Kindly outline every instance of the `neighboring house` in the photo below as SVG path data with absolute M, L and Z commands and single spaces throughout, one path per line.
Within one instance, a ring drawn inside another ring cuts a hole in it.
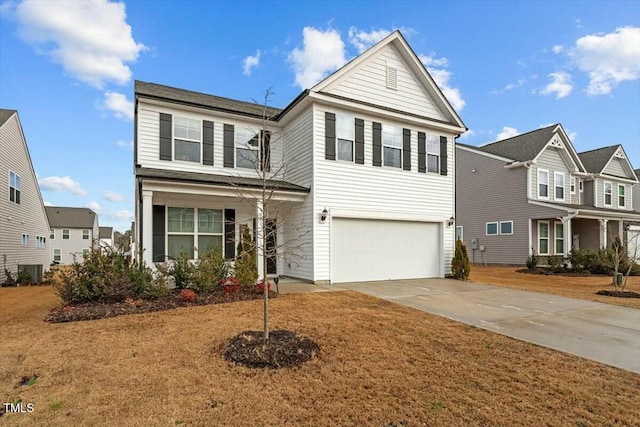
M 320 283 L 445 276 L 448 272 L 454 249 L 454 139 L 467 129 L 401 34 L 395 32 L 310 89 L 305 90 L 283 110 L 145 82 L 135 82 L 135 132 L 134 155 L 136 186 L 136 232 L 133 241 L 143 244 L 142 258 L 148 263 L 178 257 L 182 251 L 194 260 L 210 248 L 221 247 L 227 259 L 233 260 L 243 227 L 260 228 L 262 208 L 254 205 L 262 183 L 251 161 L 270 158 L 271 179 L 267 184 L 280 211 L 289 210 L 285 218 L 273 209 L 266 212 L 269 226 L 266 249 L 280 254 L 267 262 L 268 272 Z M 262 154 L 257 140 L 266 135 Z M 260 243 L 264 234 L 258 228 L 257 238 Z M 265 114 L 267 134 L 262 133 Z
M 99 243 L 100 247 L 111 248 L 115 247 L 114 246 L 113 231 L 113 227 L 99 227 Z
M 34 282 L 40 282 L 51 261 L 48 249 L 49 226 L 45 212 L 41 194 L 17 111 L 0 109 L 0 278 L 0 283 L 4 283 L 7 278 L 5 268 L 15 275 L 20 270 L 25 270 L 31 275 Z
M 50 230 L 49 246 L 51 251 L 51 258 L 54 263 L 63 264 L 73 264 L 75 255 L 79 262 L 84 257 L 98 241 L 99 235 L 98 217 L 96 213 L 88 208 L 46 206 L 46 211 L 51 229 Z
M 578 154 L 561 125 L 557 124 L 479 147 L 456 144 L 456 211 L 457 233 L 468 247 L 473 263 L 524 264 L 529 255 L 567 255 L 572 248 L 595 249 L 608 246 L 615 237 L 623 238 L 623 225 L 625 221 L 640 220 L 640 215 L 632 209 L 632 187 L 638 182 L 622 146 L 618 145 Z
M 626 240 L 628 253 L 633 258 L 635 258 L 636 262 L 640 263 L 640 221 L 633 222 L 629 221 L 625 225 L 627 236 Z M 632 204 L 633 208 L 636 212 L 640 212 L 640 182 L 632 186 Z M 640 169 L 634 170 L 636 178 L 640 179 Z

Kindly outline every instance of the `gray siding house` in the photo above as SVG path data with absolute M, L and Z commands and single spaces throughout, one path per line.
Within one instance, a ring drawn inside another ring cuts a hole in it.
M 113 227 L 99 227 L 99 243 L 100 247 L 109 248 L 114 248 L 114 238 Z
M 44 271 L 48 269 L 50 262 L 48 247 L 49 226 L 41 195 L 18 114 L 15 110 L 0 109 L 0 272 L 0 283 L 4 283 L 7 278 L 5 269 L 14 274 L 19 270 L 25 270 L 31 274 L 33 281 L 40 282 Z
M 577 153 L 562 126 L 556 124 L 540 129 L 479 147 L 474 147 L 458 143 L 456 149 L 456 234 L 468 246 L 471 262 L 494 264 L 524 264 L 529 255 L 567 255 L 572 248 L 595 249 L 608 246 L 615 237 L 623 238 L 625 221 L 640 221 L 640 213 L 634 211 L 632 205 L 632 188 L 639 184 L 622 146 L 618 145 L 582 153 Z
M 87 208 L 63 207 L 49 206 L 45 208 L 49 221 L 51 227 L 50 232 L 49 245 L 53 262 L 60 264 L 73 264 L 75 255 L 78 261 L 82 261 L 82 257 L 98 242 L 99 236 L 98 216 L 95 212 Z

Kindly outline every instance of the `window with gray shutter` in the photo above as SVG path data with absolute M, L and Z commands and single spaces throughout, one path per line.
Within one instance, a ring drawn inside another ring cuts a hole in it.
M 328 160 L 336 160 L 336 118 L 335 113 L 325 112 L 325 158 Z

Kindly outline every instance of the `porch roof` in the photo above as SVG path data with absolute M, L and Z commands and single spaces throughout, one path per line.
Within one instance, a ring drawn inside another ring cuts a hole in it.
M 155 180 L 176 182 L 177 181 L 188 183 L 205 184 L 228 187 L 232 187 L 251 188 L 258 189 L 262 188 L 263 183 L 261 179 L 257 178 L 237 177 L 194 172 L 165 170 L 151 168 L 137 167 L 135 171 L 136 178 L 150 178 Z M 266 185 L 269 190 L 279 190 L 306 194 L 310 192 L 309 188 L 290 183 L 285 181 L 275 180 L 267 180 Z
M 569 204 L 563 204 L 548 202 L 530 201 L 530 203 L 554 209 L 557 209 L 572 214 L 576 213 L 577 217 L 586 216 L 592 217 L 595 216 L 601 216 L 606 219 L 620 219 L 632 221 L 640 221 L 640 212 L 634 211 L 616 209 L 602 208 L 587 205 Z

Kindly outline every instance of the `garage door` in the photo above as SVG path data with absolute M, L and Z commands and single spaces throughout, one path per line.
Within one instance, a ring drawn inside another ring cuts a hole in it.
M 636 262 L 640 262 L 640 226 L 630 226 L 628 230 L 627 236 L 628 240 L 627 244 L 628 252 L 630 258 L 635 258 Z
M 333 283 L 379 280 L 436 277 L 440 275 L 441 240 L 439 223 L 333 218 L 332 223 L 331 254 L 331 274 Z

